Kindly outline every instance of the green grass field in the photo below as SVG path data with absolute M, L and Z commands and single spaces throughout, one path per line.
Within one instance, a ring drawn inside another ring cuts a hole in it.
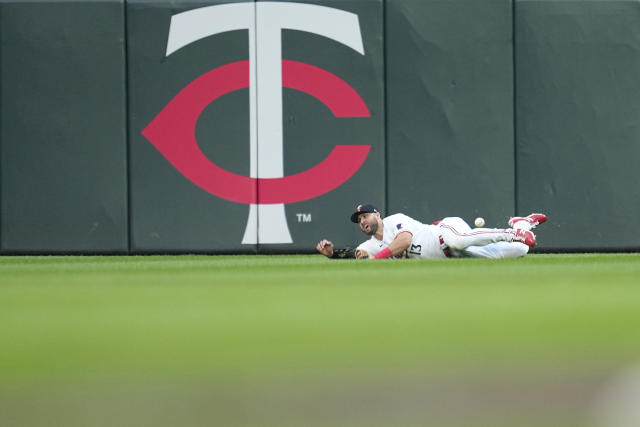
M 640 254 L 615 254 L 531 255 L 522 259 L 496 260 L 465 259 L 385 261 L 328 260 L 319 256 L 0 257 L 0 426 L 176 426 L 233 425 L 314 426 L 319 425 L 400 426 L 568 426 L 599 425 L 594 410 L 607 406 L 606 393 L 613 377 L 640 362 Z

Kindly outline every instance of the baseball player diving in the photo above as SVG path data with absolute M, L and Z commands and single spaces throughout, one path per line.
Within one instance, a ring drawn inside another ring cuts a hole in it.
M 329 258 L 383 259 L 388 258 L 443 258 L 450 257 L 459 258 L 464 257 L 487 258 L 512 258 L 525 256 L 536 243 L 536 238 L 531 230 L 548 219 L 545 214 L 534 213 L 524 217 L 512 217 L 508 222 L 509 228 L 504 229 L 484 228 L 472 228 L 460 217 L 448 217 L 431 224 L 424 224 L 406 215 L 399 213 L 382 218 L 376 207 L 370 204 L 360 204 L 351 216 L 351 221 L 359 225 L 361 231 L 372 237 L 354 249 L 335 249 L 331 241 L 324 239 L 317 244 L 316 250 Z

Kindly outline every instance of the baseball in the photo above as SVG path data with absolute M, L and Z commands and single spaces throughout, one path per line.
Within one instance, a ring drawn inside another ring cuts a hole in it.
M 476 227 L 483 227 L 485 224 L 485 220 L 481 217 L 479 217 L 475 219 L 474 223 Z

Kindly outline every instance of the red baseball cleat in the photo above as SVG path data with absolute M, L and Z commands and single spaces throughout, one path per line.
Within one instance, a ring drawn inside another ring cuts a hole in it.
M 508 222 L 509 227 L 513 228 L 516 223 L 520 221 L 527 221 L 531 226 L 531 228 L 535 228 L 538 225 L 543 223 L 547 221 L 547 217 L 545 214 L 537 213 L 533 213 L 525 217 L 512 217 Z
M 520 242 L 525 244 L 533 248 L 536 244 L 536 238 L 534 234 L 530 231 L 520 229 L 516 229 L 512 231 L 513 238 L 512 236 L 512 242 Z

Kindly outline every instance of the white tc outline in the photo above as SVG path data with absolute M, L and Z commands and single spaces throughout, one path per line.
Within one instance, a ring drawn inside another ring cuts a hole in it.
M 282 73 L 282 50 L 281 33 L 283 29 L 303 31 L 326 37 L 341 43 L 364 55 L 364 50 L 358 18 L 356 14 L 328 7 L 308 4 L 277 2 L 249 2 L 208 6 L 173 15 L 171 19 L 166 53 L 166 57 L 185 46 L 206 37 L 230 31 L 245 29 L 249 30 L 250 94 L 250 176 L 254 178 L 283 178 Z M 250 204 L 249 217 L 242 244 L 293 243 L 285 215 L 284 204 Z M 259 228 L 258 224 L 268 225 Z

